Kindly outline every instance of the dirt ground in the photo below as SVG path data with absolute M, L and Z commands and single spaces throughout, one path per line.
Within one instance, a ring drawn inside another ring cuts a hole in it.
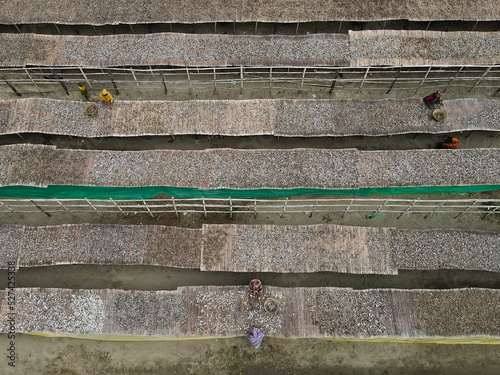
M 160 342 L 120 342 L 85 340 L 68 338 L 52 338 L 27 335 L 18 335 L 16 343 L 17 359 L 16 368 L 7 367 L 6 358 L 2 355 L 1 374 L 46 375 L 110 374 L 131 375 L 154 374 L 235 374 L 249 375 L 328 374 L 362 375 L 374 374 L 451 374 L 455 375 L 470 374 L 498 374 L 500 370 L 500 345 L 460 345 L 331 341 L 316 339 L 278 339 L 266 337 L 258 350 L 254 350 L 243 337 L 218 339 L 183 340 Z M 2 336 L 2 343 L 7 342 Z

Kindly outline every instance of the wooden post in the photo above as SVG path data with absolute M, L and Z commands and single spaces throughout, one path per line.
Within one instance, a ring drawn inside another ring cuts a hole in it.
M 424 83 L 426 79 L 432 68 L 432 66 L 429 66 L 429 67 L 420 85 L 415 92 L 417 93 L 420 90 Z
M 258 216 L 257 215 L 257 200 L 258 199 L 254 198 L 254 217 Z
M 176 204 L 175 202 L 175 198 L 173 196 L 172 198 L 172 202 L 176 217 L 178 218 L 179 217 Z
M 464 68 L 464 66 L 462 66 L 457 73 L 450 81 L 446 88 L 443 91 L 444 94 L 450 86 L 459 75 L 462 71 Z
M 43 213 L 47 215 L 48 217 L 52 217 L 51 216 L 48 212 L 46 212 L 37 204 L 32 200 L 30 200 L 31 203 Z
M 217 23 L 215 20 L 214 27 L 214 34 L 217 34 Z
M 24 68 L 24 70 L 32 82 L 39 92 L 41 95 L 42 93 L 42 92 L 39 87 L 34 80 L 27 69 L 25 65 Z
M 232 218 L 233 214 L 233 206 L 232 202 L 231 197 L 229 197 L 230 213 L 230 218 Z
M 283 208 L 282 212 L 280 216 L 282 219 L 283 217 L 287 206 L 288 200 L 288 198 L 286 198 Z
M 21 96 L 21 95 L 13 85 L 5 79 L 3 75 L 0 75 L 0 76 L 4 81 L 12 90 L 17 96 Z
M 119 210 L 121 212 L 125 215 L 128 216 L 128 213 L 124 212 L 124 211 L 111 197 L 110 199 L 112 202 Z
M 337 70 L 336 73 L 334 80 L 333 80 L 331 85 L 330 87 L 329 94 L 332 94 L 333 91 L 336 83 L 336 81 L 338 78 L 339 73 Z
M 100 212 L 98 211 L 94 205 L 92 205 L 90 201 L 85 197 L 84 200 L 85 198 L 85 200 L 99 216 L 102 216 Z
M 341 31 L 342 24 L 342 20 L 341 19 L 339 26 L 338 33 L 342 32 Z
M 14 24 L 15 27 L 17 31 L 21 34 L 22 34 L 22 32 L 19 28 L 17 24 Z
M 368 67 L 367 68 L 362 81 L 358 90 L 358 91 L 362 89 L 363 86 L 369 72 L 370 68 L 370 66 Z
M 66 206 L 61 203 L 59 199 L 55 197 L 54 199 L 55 199 L 57 203 L 67 211 L 70 211 Z
M 429 21 L 428 23 L 425 31 L 429 31 L 428 30 L 430 26 L 432 21 Z
M 304 90 L 303 89 L 303 86 L 306 73 L 307 69 L 308 68 L 304 68 L 301 81 L 300 91 Z
M 269 84 L 269 88 L 272 89 L 272 67 L 270 67 L 270 75 Z
M 480 201 L 480 199 L 476 199 L 468 208 L 460 213 L 456 216 L 455 215 L 455 219 L 459 217 L 464 213 L 467 212 L 473 207 Z
M 160 77 L 161 76 L 164 89 L 165 94 L 168 94 L 168 91 L 164 75 L 162 74 L 164 73 L 160 73 Z
M 298 34 L 299 27 L 300 23 L 298 21 L 297 24 L 295 34 Z
M 479 84 L 482 80 L 489 72 L 493 67 L 494 66 L 489 66 L 491 67 L 488 67 L 486 71 L 480 78 L 476 83 L 469 91 L 470 92 L 479 85 Z
M 147 210 L 152 218 L 154 218 L 154 216 L 150 209 L 149 208 L 147 204 L 143 198 L 141 198 L 142 201 Z
M 255 34 L 257 34 L 258 23 L 256 20 L 255 25 L 254 35 Z
M 129 24 L 129 27 L 132 34 L 136 34 L 134 32 L 134 30 L 131 24 Z
M 424 215 L 424 219 L 425 219 L 431 215 L 436 212 L 437 208 L 438 209 L 445 204 L 448 200 L 447 198 L 446 200 L 442 201 L 439 205 L 434 208 L 434 210 L 425 216 Z
M 204 197 L 202 197 L 203 207 L 204 212 L 204 216 L 207 217 L 207 213 L 205 200 Z
M 476 21 L 472 29 L 472 31 L 474 31 L 479 21 Z
M 93 89 L 92 85 L 91 84 L 83 70 L 81 66 L 79 66 L 79 69 L 83 76 L 85 80 L 88 84 L 91 89 Z
M 342 219 L 344 217 L 346 213 L 348 213 L 353 202 L 355 198 L 356 197 L 352 197 L 352 198 L 349 204 L 344 211 L 342 215 Z
M 92 25 L 95 35 L 99 35 L 98 34 L 97 30 L 94 25 Z
M 309 216 L 311 218 L 315 212 L 315 210 L 319 200 L 317 199 L 314 204 L 313 207 L 312 211 Z
M 409 205 L 407 209 L 399 215 L 397 219 L 398 219 L 409 211 L 420 199 L 421 198 L 417 198 L 417 199 L 413 201 L 411 205 Z
M 112 84 L 114 88 L 114 91 L 117 96 L 119 95 L 119 91 L 110 70 L 108 68 L 107 72 L 110 78 Z

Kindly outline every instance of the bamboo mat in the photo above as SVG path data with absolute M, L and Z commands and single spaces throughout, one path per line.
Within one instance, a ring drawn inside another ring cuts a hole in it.
M 354 290 L 347 288 L 282 288 L 266 286 L 260 299 L 252 309 L 241 304 L 248 298 L 248 286 L 234 287 L 198 286 L 180 288 L 175 291 L 158 291 L 154 292 L 111 290 L 23 289 L 16 290 L 16 332 L 54 334 L 159 336 L 196 337 L 246 336 L 251 323 L 259 325 L 268 336 L 294 338 L 382 338 L 397 339 L 420 338 L 462 338 L 480 336 L 498 338 L 500 334 L 500 315 L 500 290 L 488 289 L 409 290 L 380 289 Z M 2 301 L 0 317 L 0 332 L 8 332 L 7 316 L 8 308 L 3 290 L 0 295 Z M 280 305 L 277 314 L 269 314 L 264 311 L 263 302 L 268 298 L 275 298 Z
M 371 101 L 353 100 L 300 100 L 278 99 L 246 100 L 155 101 L 116 101 L 112 111 L 101 109 L 95 117 L 85 115 L 83 109 L 87 103 L 38 98 L 0 101 L 0 134 L 35 133 L 68 135 L 91 138 L 116 136 L 125 137 L 151 135 L 205 135 L 250 136 L 265 135 L 289 137 L 349 136 L 357 135 L 375 136 L 412 133 L 443 133 L 478 130 L 487 131 L 500 131 L 500 100 L 458 99 L 444 101 L 448 116 L 444 122 L 435 121 L 421 99 L 388 99 Z
M 500 149 L 436 150 L 432 149 L 395 151 L 360 151 L 352 149 L 327 150 L 323 149 L 257 150 L 211 149 L 200 151 L 163 150 L 143 151 L 112 151 L 61 149 L 50 146 L 23 144 L 0 146 L 0 186 L 11 186 L 18 185 L 42 187 L 52 185 L 129 187 L 152 186 L 189 187 L 203 189 L 278 189 L 305 188 L 334 189 L 353 189 L 365 187 L 400 187 L 480 185 L 495 185 L 500 183 Z
M 339 66 L 362 67 L 380 65 L 410 66 L 415 65 L 485 65 L 500 64 L 500 32 L 451 32 L 371 30 L 367 31 L 350 31 L 348 35 L 343 34 L 281 35 L 252 36 L 167 33 L 99 36 L 58 36 L 31 34 L 0 34 L 0 66 L 10 67 L 30 65 L 39 66 L 76 66 L 86 68 L 137 66 L 234 66 Z
M 396 275 L 399 270 L 424 270 L 447 269 L 476 270 L 500 272 L 500 233 L 462 230 L 405 230 L 390 228 L 379 228 L 330 225 L 305 225 L 301 226 L 277 225 L 203 225 L 203 229 L 192 229 L 168 226 L 79 224 L 74 225 L 28 227 L 4 225 L 0 226 L 0 269 L 7 269 L 9 261 L 16 261 L 20 267 L 32 267 L 69 264 L 123 265 L 149 265 L 196 269 L 219 272 L 265 272 L 288 273 L 333 272 L 360 274 L 373 274 Z
M 76 0 L 69 2 L 58 0 L 11 0 L 2 3 L 1 23 L 12 24 L 37 23 L 84 24 L 97 25 L 126 23 L 160 23 L 239 22 L 279 22 L 338 21 L 361 21 L 396 20 L 405 19 L 419 21 L 474 20 L 500 20 L 500 11 L 496 0 L 475 0 L 443 0 L 439 2 L 430 3 L 424 0 L 387 0 L 382 4 L 369 0 L 364 0 L 356 3 L 337 0 L 304 0 L 300 1 L 280 0 L 269 1 L 253 0 L 232 1 L 228 0 L 194 1 L 172 0 L 168 2 L 156 1 L 128 0 L 125 12 L 122 0 L 109 0 L 105 3 L 95 0 Z

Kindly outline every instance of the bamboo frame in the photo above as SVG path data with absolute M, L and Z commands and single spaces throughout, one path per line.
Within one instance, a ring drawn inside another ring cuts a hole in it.
M 256 215 L 260 213 L 280 215 L 311 212 L 310 216 L 321 213 L 341 213 L 342 217 L 349 213 L 388 214 L 399 214 L 398 219 L 405 214 L 425 214 L 425 218 L 432 214 L 448 214 L 453 215 L 457 218 L 465 214 L 478 214 L 483 215 L 500 214 L 500 200 L 490 199 L 448 199 L 442 200 L 404 199 L 392 198 L 388 199 L 348 198 L 280 199 L 196 198 L 172 198 L 166 199 L 129 200 L 101 199 L 37 199 L 38 210 L 32 210 L 28 209 L 34 205 L 31 199 L 3 199 L 0 203 L 0 214 L 23 213 L 59 213 L 68 212 L 79 213 L 90 212 L 84 207 L 92 207 L 92 212 L 103 213 L 138 214 L 145 213 L 151 216 L 162 213 L 174 213 L 178 218 L 180 213 L 200 213 L 206 217 L 210 214 L 228 214 L 232 217 L 236 214 L 251 214 Z

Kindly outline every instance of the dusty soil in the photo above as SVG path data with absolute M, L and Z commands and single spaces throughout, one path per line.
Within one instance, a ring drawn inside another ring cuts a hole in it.
M 341 342 L 312 339 L 275 339 L 267 336 L 258 350 L 254 350 L 243 337 L 222 339 L 184 340 L 161 342 L 119 342 L 86 340 L 67 338 L 53 338 L 24 335 L 18 335 L 16 342 L 17 361 L 16 368 L 9 367 L 4 357 L 0 366 L 3 374 L 43 375 L 112 374 L 129 375 L 154 374 L 237 374 L 251 375 L 320 374 L 423 374 L 497 374 L 500 370 L 500 345 L 450 345 L 436 344 Z M 2 334 L 2 342 L 6 343 L 6 337 Z
M 496 132 L 476 131 L 466 131 L 444 134 L 407 134 L 375 137 L 361 136 L 331 137 L 309 137 L 311 138 L 260 136 L 236 137 L 226 137 L 194 135 L 177 136 L 173 138 L 169 136 L 115 137 L 87 138 L 28 133 L 0 136 L 0 145 L 27 143 L 34 144 L 53 145 L 59 148 L 129 151 L 164 149 L 181 150 L 198 150 L 220 148 L 253 149 L 291 149 L 295 148 L 334 149 L 355 148 L 361 150 L 395 150 L 424 149 L 441 144 L 444 140 L 444 136 L 451 136 L 459 139 L 461 149 L 480 148 L 500 148 L 500 133 Z
M 34 287 L 80 289 L 103 289 L 148 290 L 174 290 L 180 286 L 213 285 L 221 286 L 230 285 L 246 285 L 252 278 L 258 278 L 266 285 L 285 287 L 350 287 L 356 289 L 387 288 L 404 289 L 442 289 L 472 287 L 491 288 L 496 289 L 500 288 L 500 273 L 481 271 L 447 270 L 421 271 L 400 271 L 398 275 L 354 274 L 347 274 L 328 272 L 290 274 L 266 273 L 203 272 L 195 269 L 179 269 L 168 267 L 142 266 L 106 266 L 84 265 L 62 265 L 19 269 L 16 280 L 18 288 L 25 287 Z M 7 288 L 7 274 L 6 270 L 0 270 L 0 288 Z

